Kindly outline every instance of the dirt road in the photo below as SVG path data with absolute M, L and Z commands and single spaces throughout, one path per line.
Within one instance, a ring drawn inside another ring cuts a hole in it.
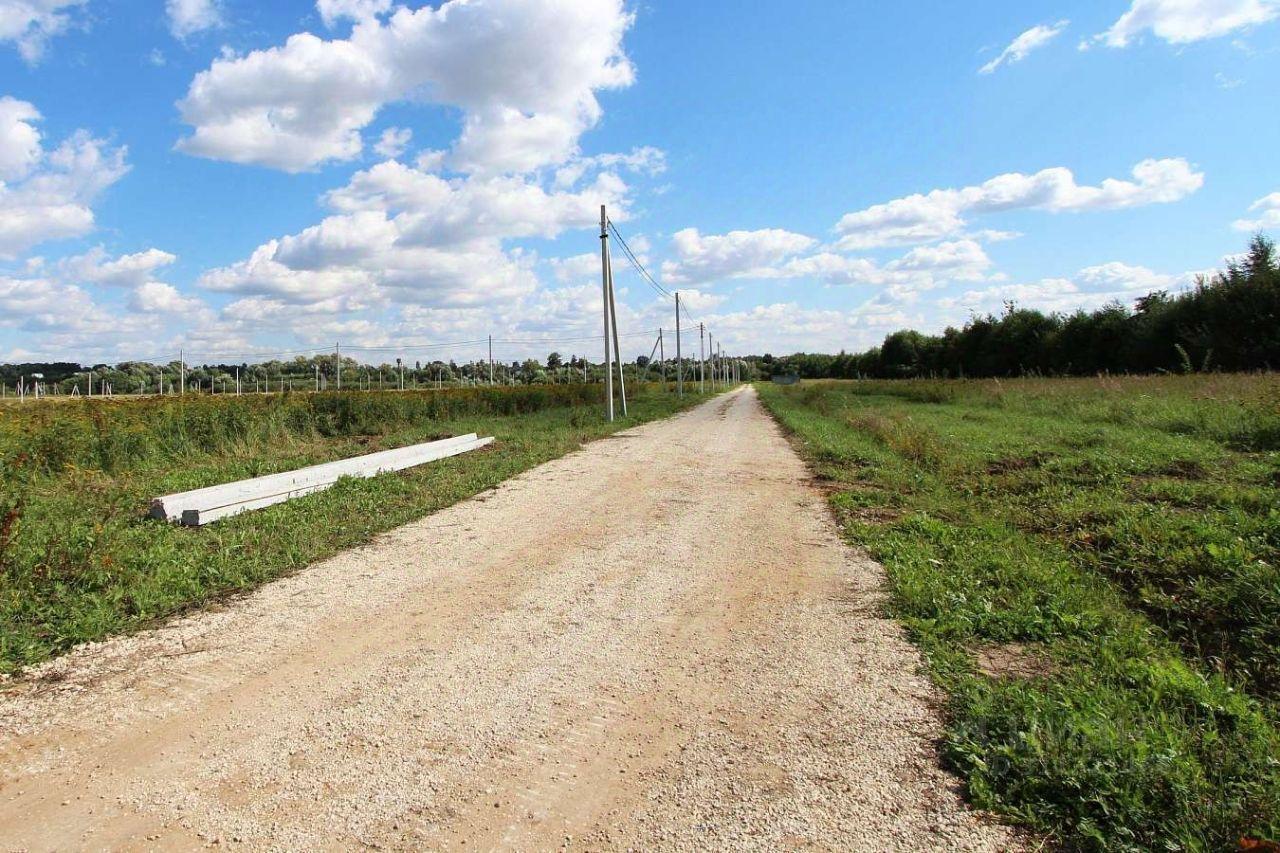
M 166 849 L 216 845 L 288 849 L 709 849 L 1004 849 L 1014 844 L 1008 832 L 965 809 L 933 754 L 939 724 L 917 656 L 893 623 L 878 617 L 879 568 L 842 546 L 804 467 L 748 389 L 599 443 L 273 585 L 220 611 L 197 614 L 158 630 L 76 651 L 0 697 L 0 849 Z

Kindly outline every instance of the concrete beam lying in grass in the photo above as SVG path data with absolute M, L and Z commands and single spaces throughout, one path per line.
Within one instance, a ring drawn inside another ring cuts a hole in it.
M 250 479 L 159 497 L 152 500 L 150 514 L 154 518 L 177 522 L 190 526 L 199 526 L 240 512 L 265 507 L 330 487 L 341 477 L 371 477 L 384 472 L 401 470 L 467 452 L 488 445 L 493 438 L 481 439 L 473 434 L 395 449 Z

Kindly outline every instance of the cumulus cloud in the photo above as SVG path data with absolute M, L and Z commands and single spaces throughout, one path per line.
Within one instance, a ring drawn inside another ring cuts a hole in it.
M 188 353 L 190 341 L 213 333 L 223 345 L 232 338 L 229 330 L 217 324 L 215 316 L 199 298 L 184 295 L 168 284 L 148 280 L 129 290 L 125 305 L 96 302 L 90 291 L 69 276 L 69 269 L 62 264 L 19 277 L 0 275 L 0 327 L 17 329 L 29 335 L 31 344 L 25 351 L 25 358 L 74 358 L 84 361 L 116 361 L 148 357 L 167 346 L 176 354 L 179 344 L 171 338 L 186 320 L 199 330 L 188 337 Z
M 1237 230 L 1251 232 L 1280 229 L 1280 192 L 1276 192 L 1263 197 L 1250 206 L 1249 210 L 1254 218 L 1243 218 L 1234 222 L 1233 227 Z
M 458 178 L 450 179 L 394 161 L 387 161 L 355 174 L 345 186 L 326 194 L 326 203 L 339 212 L 383 211 L 396 217 L 398 226 L 409 240 L 428 245 L 451 245 L 484 238 L 555 238 L 568 228 L 588 228 L 598 223 L 598 208 L 601 203 L 609 205 L 611 218 L 621 223 L 628 217 L 628 185 L 613 172 L 602 172 L 581 187 L 570 190 L 549 190 L 535 179 L 514 176 Z
M 0 99 L 0 174 L 9 179 L 8 183 L 0 182 L 0 259 L 10 259 L 44 241 L 80 236 L 93 230 L 94 218 L 91 206 L 101 192 L 121 178 L 128 170 L 123 147 L 114 147 L 79 130 L 52 150 L 46 150 L 35 127 L 40 115 L 31 104 L 9 98 Z
M 808 250 L 818 244 L 812 237 L 780 229 L 767 229 L 752 231 L 732 231 L 723 235 L 703 235 L 695 228 L 687 228 L 673 234 L 672 246 L 677 259 L 663 264 L 663 279 L 673 284 L 705 282 L 735 278 L 755 278 L 768 277 L 784 259 Z
M 204 302 L 197 297 L 182 294 L 174 287 L 166 283 L 155 281 L 146 281 L 132 291 L 129 304 L 133 310 L 150 313 L 167 314 L 184 314 L 200 312 L 206 309 Z
M 578 137 L 600 119 L 597 90 L 628 86 L 634 72 L 622 49 L 622 37 L 633 21 L 620 0 L 556 0 L 536 4 L 523 0 L 449 0 L 438 7 L 398 8 L 386 20 L 366 15 L 346 39 L 324 40 L 308 33 L 293 34 L 281 47 L 222 57 L 196 76 L 178 108 L 193 132 L 178 142 L 179 149 L 198 156 L 268 166 L 295 172 L 358 156 L 362 149 L 361 131 L 384 104 L 412 98 L 462 108 L 462 133 L 450 152 L 450 165 L 457 170 L 482 173 L 525 172 L 567 161 L 577 153 Z M 366 4 L 321 5 L 321 13 L 346 17 Z
M 938 308 L 951 312 L 961 309 L 974 313 L 998 312 L 1008 301 L 1021 307 L 1053 312 L 1069 313 L 1079 309 L 1091 310 L 1113 302 L 1127 303 L 1158 290 L 1170 290 L 1191 285 L 1199 273 L 1188 272 L 1176 275 L 1159 273 L 1145 267 L 1118 262 L 1086 267 L 1070 278 L 1047 278 L 1036 282 L 1003 284 L 979 290 L 970 290 L 957 297 L 950 297 L 937 301 Z
M 841 286 L 861 285 L 886 287 L 889 294 L 898 297 L 920 291 L 933 289 L 948 281 L 979 281 L 987 279 L 992 262 L 980 244 L 972 240 L 957 240 L 914 249 L 903 256 L 882 265 L 870 259 L 825 252 L 792 259 L 768 276 L 775 278 L 813 277 L 828 285 Z
M 560 187 L 569 187 L 577 183 L 585 174 L 594 169 L 622 169 L 651 176 L 660 174 L 666 170 L 665 152 L 650 146 L 641 146 L 628 153 L 608 153 L 587 157 L 575 157 L 555 172 L 555 186 Z
M 12 181 L 24 178 L 42 157 L 41 134 L 35 125 L 42 117 L 32 104 L 6 96 L 0 98 L 0 181 Z
M 375 152 L 383 158 L 392 159 L 399 157 L 410 143 L 412 136 L 412 130 L 405 128 L 391 127 L 384 130 L 374 148 Z
M 129 291 L 126 302 L 129 309 L 136 313 L 168 315 L 179 314 L 195 315 L 206 320 L 212 316 L 206 304 L 199 297 L 183 294 L 170 284 L 157 280 L 157 272 L 177 261 L 176 255 L 156 248 L 112 257 L 100 245 L 85 253 L 61 259 L 55 264 L 39 267 L 47 273 L 42 280 L 70 289 L 79 297 L 85 285 Z
M 360 22 L 385 14 L 391 7 L 391 0 L 317 0 L 316 7 L 326 27 L 333 28 L 344 20 Z
M 87 292 L 81 288 L 46 277 L 24 278 L 14 278 L 0 275 L 0 324 L 35 330 L 53 327 L 63 322 L 65 317 L 84 313 L 92 309 L 92 301 Z
M 967 226 L 965 215 L 1031 209 L 1052 212 L 1072 212 L 1129 208 L 1144 205 L 1179 201 L 1200 189 L 1205 177 L 1182 158 L 1144 160 L 1132 169 L 1132 180 L 1107 178 L 1099 186 L 1079 185 L 1069 168 L 1048 168 L 1032 175 L 1009 173 L 991 179 L 980 185 L 912 195 L 844 215 L 836 226 L 839 249 L 852 250 L 930 242 L 963 234 Z
M 1063 32 L 1069 25 L 1069 21 L 1063 20 L 1051 25 L 1038 25 L 1022 33 L 1016 38 L 996 57 L 981 68 L 979 74 L 991 74 L 1001 66 L 1022 61 L 1032 52 L 1046 45 Z
M 1185 44 L 1226 35 L 1243 28 L 1266 23 L 1280 15 L 1280 2 L 1276 0 L 1133 0 L 1131 7 L 1105 32 L 1094 37 L 1093 41 L 1115 48 L 1126 47 L 1145 32 L 1149 31 L 1170 44 Z
M 175 255 L 155 248 L 110 259 L 102 247 L 97 247 L 84 254 L 63 259 L 58 264 L 59 276 L 79 282 L 116 287 L 135 288 L 153 280 L 157 270 L 170 265 L 177 260 Z
M 607 202 L 620 222 L 627 216 L 628 187 L 615 173 L 602 171 L 585 177 L 580 188 L 550 189 L 533 177 L 498 176 L 444 177 L 390 159 L 354 174 L 348 183 L 324 197 L 332 213 L 314 226 L 264 243 L 243 261 L 205 273 L 199 283 L 208 290 L 305 306 L 335 299 L 357 299 L 371 303 L 457 308 L 480 305 L 499 306 L 529 295 L 537 289 L 536 256 L 504 245 L 507 240 L 526 238 L 556 239 L 566 229 L 595 228 L 599 202 Z
M 813 278 L 830 285 L 887 285 L 929 290 L 942 280 L 983 280 L 992 263 L 982 246 L 973 239 L 956 240 L 918 248 L 883 265 L 870 259 L 819 249 L 817 239 L 780 229 L 735 231 L 722 235 L 702 235 L 696 228 L 688 228 L 674 234 L 671 245 L 676 259 L 663 262 L 663 280 L 671 285 L 705 283 L 734 279 L 763 279 L 767 280 Z
M 15 45 L 23 59 L 30 64 L 38 62 L 43 55 L 50 38 L 64 32 L 71 23 L 71 11 L 84 4 L 86 0 L 0 0 L 0 42 L 10 42 Z
M 197 33 L 222 26 L 224 21 L 221 5 L 217 0 L 166 0 L 165 9 L 170 31 L 176 38 L 184 40 Z
M 756 306 L 740 311 L 712 314 L 707 317 L 708 328 L 714 329 L 715 339 L 731 354 L 754 353 L 832 352 L 864 349 L 879 343 L 887 333 L 899 328 L 921 325 L 924 318 L 901 311 L 901 307 L 872 298 L 862 305 L 848 310 L 807 308 L 796 303 L 782 302 Z

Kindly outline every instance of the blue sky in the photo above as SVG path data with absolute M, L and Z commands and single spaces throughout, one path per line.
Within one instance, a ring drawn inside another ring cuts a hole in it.
M 901 326 L 937 330 L 1006 302 L 1061 311 L 1183 286 L 1243 248 L 1253 230 L 1280 230 L 1280 174 L 1273 154 L 1280 72 L 1280 0 L 1126 0 L 887 4 L 478 0 L 398 7 L 385 0 L 253 3 L 236 0 L 0 0 L 0 358 L 106 361 L 188 354 L 239 361 L 340 343 L 363 359 L 480 355 L 476 346 L 414 351 L 411 346 L 497 337 L 499 357 L 594 351 L 600 307 L 596 217 L 603 201 L 648 269 L 734 352 L 863 350 Z M 648 354 L 655 329 L 675 325 L 672 308 L 616 258 L 628 354 Z

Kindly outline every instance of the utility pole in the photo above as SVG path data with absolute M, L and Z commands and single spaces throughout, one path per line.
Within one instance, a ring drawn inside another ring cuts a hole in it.
M 341 390 L 341 367 L 340 344 L 335 342 L 336 379 L 336 390 Z
M 320 383 L 319 366 L 317 361 L 314 365 L 315 381 L 315 390 L 317 393 L 320 389 Z
M 488 337 L 489 376 L 489 382 L 490 386 L 494 385 L 494 364 L 492 346 L 492 336 L 491 333 Z
M 665 380 L 665 353 L 663 337 L 663 331 L 660 327 L 659 334 L 659 348 L 660 362 L 661 382 L 663 385 L 663 390 L 666 391 Z
M 677 374 L 677 388 L 678 396 L 683 397 L 683 369 L 681 335 L 680 304 L 680 295 L 678 291 L 675 294 L 676 318 L 676 342 Z
M 708 348 L 710 356 L 710 362 L 711 386 L 713 393 L 717 388 L 717 378 L 715 356 L 715 346 L 713 336 L 708 333 Z
M 180 395 L 185 395 L 185 364 L 183 351 L 180 347 L 179 357 L 180 367 Z
M 609 310 L 610 314 L 614 354 L 618 369 L 619 390 L 623 417 L 627 416 L 627 406 L 624 370 L 616 321 L 616 302 L 610 255 L 606 251 L 606 271 L 608 282 Z
M 705 363 L 706 359 L 704 342 L 705 332 L 705 325 L 699 322 L 700 365 L 699 375 L 700 389 L 700 393 L 705 393 Z
M 602 204 L 600 210 L 602 282 L 604 359 L 606 394 L 606 416 L 611 423 L 614 419 L 613 380 L 612 373 L 613 368 L 610 349 L 609 324 L 610 314 L 608 254 L 608 240 L 606 207 Z

